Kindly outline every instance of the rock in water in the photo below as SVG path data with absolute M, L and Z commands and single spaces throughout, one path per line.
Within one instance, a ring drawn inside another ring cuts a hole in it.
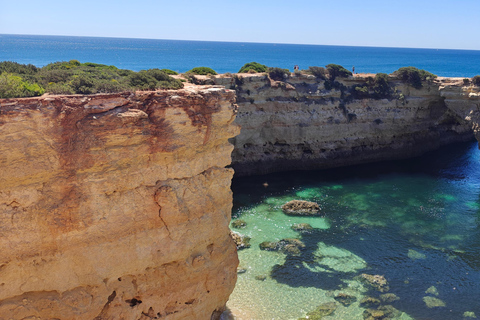
M 334 299 L 338 302 L 345 306 L 348 306 L 356 301 L 357 299 L 356 297 L 348 294 L 342 293 L 338 293 L 335 297 Z
M 409 249 L 408 252 L 408 257 L 413 260 L 417 260 L 426 259 L 426 255 L 412 249 Z
M 396 295 L 392 293 L 385 293 L 387 294 L 382 294 L 380 295 L 380 299 L 384 302 L 389 303 L 400 300 L 400 298 Z
M 381 302 L 379 299 L 372 297 L 368 296 L 364 296 L 360 301 L 360 305 L 364 307 L 366 306 L 367 307 L 377 306 L 381 304 Z
M 314 310 L 307 313 L 307 317 L 303 318 L 299 318 L 299 320 L 320 320 L 324 317 L 330 315 L 336 310 L 337 306 L 335 302 L 328 302 L 320 305 Z
M 287 254 L 299 255 L 301 251 L 305 248 L 305 244 L 299 239 L 287 238 L 288 239 L 283 239 L 277 242 L 270 242 L 266 241 L 259 244 L 260 250 L 271 251 L 280 251 Z
M 282 208 L 283 212 L 290 215 L 318 215 L 320 212 L 320 208 L 318 204 L 314 202 L 305 201 L 301 200 L 292 200 L 283 205 Z
M 439 294 L 438 289 L 434 286 L 432 286 L 428 288 L 425 292 L 425 293 L 430 294 L 435 296 L 439 296 Z
M 373 309 L 367 309 L 363 312 L 363 316 L 365 320 L 373 320 L 384 319 L 385 317 L 385 312 L 381 310 Z
M 298 223 L 300 224 L 296 224 L 292 225 L 291 229 L 295 231 L 297 231 L 301 233 L 305 233 L 307 234 L 312 232 L 314 228 L 309 224 L 307 223 Z
M 239 250 L 249 248 L 250 248 L 251 244 L 250 243 L 251 238 L 247 236 L 231 231 L 231 236 L 235 243 L 238 251 Z
M 385 292 L 390 290 L 389 289 L 388 283 L 384 276 L 378 275 L 361 274 L 360 279 L 364 281 L 366 283 L 373 287 L 377 290 L 381 292 Z
M 446 305 L 443 301 L 437 298 L 429 296 L 425 296 L 424 298 L 423 296 L 423 301 L 424 301 L 428 308 L 441 307 L 445 307 Z
M 244 228 L 248 225 L 247 224 L 244 220 L 238 219 L 239 220 L 234 220 L 232 223 L 232 227 L 238 229 Z

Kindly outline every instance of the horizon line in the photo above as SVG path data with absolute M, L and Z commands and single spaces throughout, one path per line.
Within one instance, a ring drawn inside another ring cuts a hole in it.
M 0 33 L 0 36 L 4 35 L 21 36 L 41 36 L 64 37 L 93 38 L 102 38 L 125 39 L 152 40 L 182 41 L 209 42 L 232 43 L 262 44 L 285 45 L 294 45 L 317 46 L 346 47 L 373 48 L 379 48 L 402 49 L 414 49 L 437 50 L 450 50 L 473 51 L 480 51 L 480 49 L 448 48 L 415 47 L 405 47 L 387 46 L 365 45 L 356 45 L 334 44 L 324 44 L 302 43 L 294 43 L 268 42 L 246 41 L 238 41 L 216 40 L 202 40 L 180 39 L 170 39 L 150 38 L 135 37 L 133 38 L 129 37 L 125 37 L 99 36 L 90 36 L 68 35 L 37 34 L 14 34 Z

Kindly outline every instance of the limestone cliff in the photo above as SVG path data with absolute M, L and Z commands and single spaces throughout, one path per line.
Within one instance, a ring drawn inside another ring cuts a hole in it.
M 0 275 L 0 319 L 144 319 L 209 319 L 218 317 L 233 289 L 236 278 L 237 255 L 228 227 L 231 213 L 232 197 L 230 186 L 233 170 L 225 168 L 231 161 L 230 155 L 233 148 L 227 140 L 240 132 L 234 123 L 234 92 L 216 87 L 201 87 L 191 90 L 168 91 L 86 96 L 46 96 L 37 98 L 0 100 L 0 226 L 1 230 Z
M 376 99 L 368 98 L 358 99 L 345 97 L 345 90 L 366 82 L 366 77 L 358 76 L 346 78 L 337 78 L 334 86 L 326 87 L 327 83 L 310 75 L 296 74 L 283 81 L 273 81 L 263 74 L 241 74 L 231 77 L 217 77 L 214 82 L 236 89 L 239 109 L 236 121 L 242 128 L 241 134 L 234 138 L 233 167 L 238 175 L 260 174 L 288 170 L 302 170 L 317 169 L 416 156 L 445 144 L 473 139 L 471 125 L 465 120 L 466 114 L 453 109 L 461 108 L 470 110 L 472 94 L 458 94 L 464 90 L 462 79 L 454 81 L 450 79 L 438 80 L 432 83 L 424 83 L 422 88 L 418 90 L 395 79 L 390 79 L 390 86 L 396 90 L 388 99 Z M 442 93 L 447 83 L 454 98 L 447 97 Z M 453 106 L 455 100 L 460 106 Z
M 457 117 L 464 119 L 472 126 L 476 138 L 479 142 L 480 147 L 480 87 L 471 85 L 463 85 L 460 81 L 452 79 L 445 79 L 441 84 L 439 88 L 440 93 L 449 109 L 457 115 Z

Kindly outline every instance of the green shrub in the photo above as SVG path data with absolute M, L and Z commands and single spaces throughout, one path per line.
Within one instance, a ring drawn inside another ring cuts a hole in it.
M 171 79 L 173 80 L 163 81 L 159 81 L 157 87 L 157 88 L 164 89 L 180 89 L 184 87 L 183 82 L 179 79 Z
M 85 74 L 80 75 L 72 77 L 74 78 L 70 81 L 70 85 L 75 93 L 80 94 L 89 94 L 96 93 L 96 87 L 95 89 L 96 84 L 96 80 L 90 76 Z
M 208 67 L 197 67 L 192 69 L 188 71 L 187 72 L 187 73 L 191 73 L 197 75 L 210 75 L 208 74 L 216 75 L 217 73 L 212 69 Z
M 40 96 L 44 94 L 45 93 L 45 89 L 37 84 L 38 83 L 30 83 L 26 81 L 23 82 L 25 96 L 27 97 L 36 96 Z
M 324 80 L 326 79 L 326 75 L 327 71 L 325 68 L 321 67 L 314 66 L 310 66 L 306 72 L 315 76 L 317 79 Z
M 154 78 L 158 81 L 167 81 L 170 79 L 172 79 L 169 75 L 162 71 L 158 69 L 149 69 L 145 71 L 141 71 L 139 72 L 144 72 L 148 75 L 152 76 Z
M 39 69 L 35 66 L 31 64 L 26 65 L 17 63 L 17 62 L 6 61 L 2 61 L 1 63 L 0 61 L 0 74 L 5 73 L 3 72 L 15 74 L 22 76 L 27 75 L 31 75 L 35 74 L 38 70 Z
M 99 64 L 90 62 L 86 62 L 78 65 L 76 66 L 81 66 L 91 68 L 102 70 L 118 71 L 119 69 L 115 66 L 111 65 Z
M 251 63 L 247 63 L 237 72 L 240 73 L 261 73 L 266 72 L 268 71 L 268 67 L 259 63 L 255 62 L 249 62 Z
M 114 66 L 87 62 L 82 64 L 77 60 L 51 63 L 41 69 L 31 65 L 24 65 L 13 62 L 0 62 L 0 74 L 4 75 L 2 79 L 2 97 L 20 97 L 42 95 L 45 91 L 54 94 L 82 94 L 105 93 L 138 90 L 173 89 L 178 89 L 183 87 L 182 81 L 171 77 L 166 73 L 174 71 L 154 69 L 145 70 L 138 72 L 120 69 Z
M 480 86 L 480 75 L 477 75 L 472 78 L 472 83 L 475 85 Z
M 167 74 L 168 75 L 178 75 L 178 73 L 172 70 L 168 69 L 163 69 L 159 70 Z
M 73 69 L 77 68 L 81 65 L 79 61 L 77 60 L 71 60 L 67 62 L 64 61 L 51 63 L 43 67 L 42 66 L 42 70 L 55 70 L 59 69 L 64 70 Z
M 141 71 L 133 74 L 128 77 L 128 81 L 130 86 L 142 90 L 155 90 L 157 83 L 156 79 L 145 71 Z
M 268 68 L 268 72 L 269 76 L 272 80 L 278 81 L 282 81 L 287 78 L 290 74 L 290 72 L 288 69 L 284 69 L 276 67 L 272 68 Z
M 330 90 L 334 89 L 342 91 L 342 92 L 346 90 L 348 88 L 341 83 L 340 82 L 327 79 L 327 80 L 324 81 L 324 86 L 326 90 Z
M 46 86 L 50 83 L 55 83 L 66 82 L 74 75 L 73 71 L 69 70 L 59 69 L 51 69 L 43 70 L 43 68 L 37 73 L 36 77 L 37 81 L 41 83 Z
M 128 91 L 130 88 L 125 84 L 112 79 L 113 80 L 102 80 L 98 81 L 95 85 L 95 92 L 98 93 L 113 93 L 117 92 Z
M 347 77 L 352 75 L 352 73 L 343 67 L 343 66 L 335 64 L 329 64 L 326 66 L 327 72 L 328 70 L 329 77 L 331 80 L 335 80 L 338 77 Z
M 404 82 L 408 84 L 417 89 L 420 89 L 422 86 L 422 81 L 426 81 L 429 82 L 434 80 L 437 76 L 427 71 L 413 67 L 403 67 L 392 73 L 392 75 L 399 78 Z
M 19 76 L 15 75 L 11 73 L 3 72 L 0 76 L 0 98 L 28 97 L 35 96 L 41 96 L 46 91 L 36 83 L 32 83 L 25 81 Z
M 393 89 L 392 88 L 389 83 L 388 75 L 384 73 L 377 73 L 374 80 L 373 87 L 373 98 L 378 99 L 388 98 L 391 97 Z
M 470 83 L 470 79 L 466 78 L 463 79 L 463 84 L 465 85 L 469 85 Z
M 18 76 L 13 75 L 13 74 L 5 72 L 0 75 L 0 98 L 4 98 L 23 97 L 23 87 L 22 78 Z
M 351 93 L 353 98 L 356 99 L 360 99 L 369 98 L 369 90 L 367 86 L 358 85 L 354 85 L 352 88 Z
M 53 94 L 59 94 L 57 95 L 66 94 L 73 94 L 75 93 L 71 86 L 65 83 L 49 83 L 46 88 L 46 92 Z

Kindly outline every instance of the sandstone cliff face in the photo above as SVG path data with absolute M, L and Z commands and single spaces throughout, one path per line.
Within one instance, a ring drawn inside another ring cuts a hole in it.
M 273 81 L 264 75 L 241 74 L 234 77 L 215 78 L 215 83 L 236 89 L 239 109 L 236 121 L 242 128 L 241 134 L 234 138 L 233 167 L 238 175 L 260 174 L 288 170 L 302 170 L 317 169 L 416 156 L 445 144 L 473 139 L 471 125 L 465 119 L 465 114 L 454 110 L 449 105 L 454 103 L 451 98 L 446 99 L 441 90 L 442 81 L 425 85 L 419 91 L 399 81 L 392 81 L 392 86 L 397 88 L 396 98 L 386 99 L 353 99 L 345 100 L 340 89 L 325 89 L 325 82 L 309 75 L 295 75 L 283 82 Z M 351 77 L 347 79 L 336 79 L 340 84 L 346 87 L 366 82 L 364 77 Z M 452 93 L 459 105 L 466 109 L 470 108 L 468 97 L 456 93 Z M 463 90 L 458 81 L 449 85 L 452 90 Z
M 440 85 L 439 90 L 441 95 L 445 100 L 446 105 L 460 118 L 464 119 L 472 126 L 476 139 L 480 142 L 480 87 L 471 85 L 462 85 L 460 81 L 455 81 L 452 79 L 447 79 Z
M 233 148 L 227 140 L 240 132 L 234 123 L 234 92 L 220 88 L 203 87 L 193 90 L 169 91 L 88 96 L 46 97 L 23 99 L 0 100 L 0 226 L 1 230 L 0 275 L 0 319 L 207 319 L 218 317 L 234 286 L 238 261 L 235 246 L 229 235 L 228 225 L 231 213 L 232 197 L 230 186 L 233 170 L 224 168 L 231 163 L 230 155 Z

